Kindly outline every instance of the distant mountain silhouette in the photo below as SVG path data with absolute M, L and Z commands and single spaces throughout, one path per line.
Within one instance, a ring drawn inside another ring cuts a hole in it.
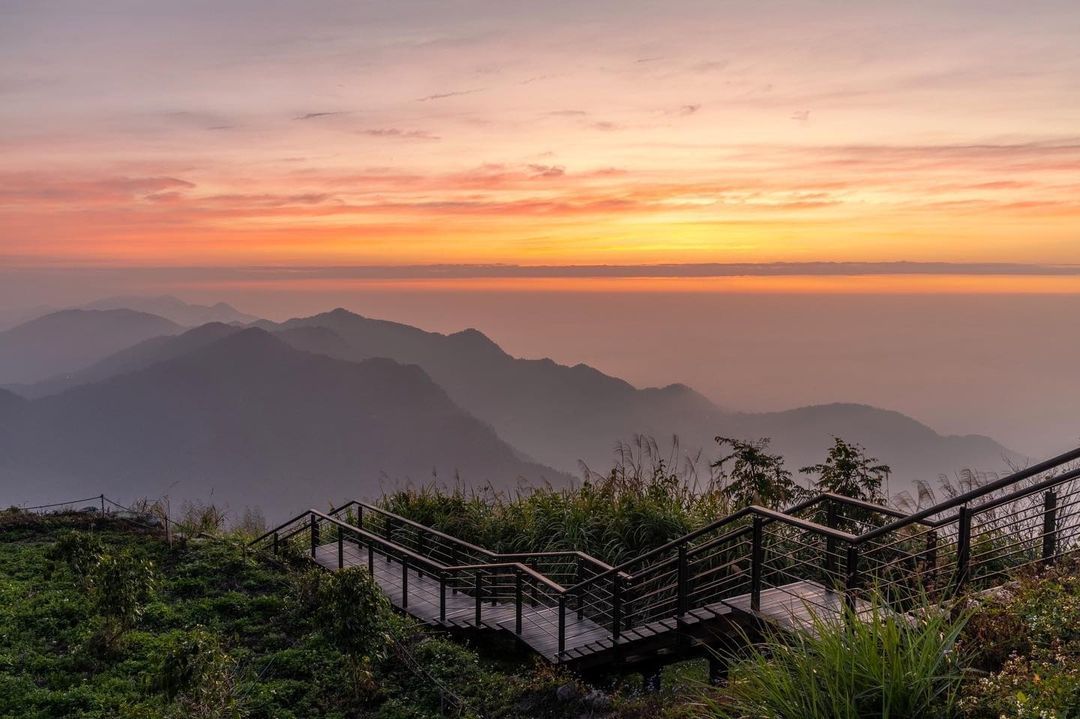
M 49 314 L 0 333 L 0 385 L 36 382 L 63 373 L 79 370 L 116 352 L 148 338 L 175 333 L 181 328 L 172 321 L 153 315 L 125 309 L 109 310 L 65 310 Z
M 170 295 L 161 296 L 120 296 L 101 299 L 85 305 L 83 309 L 128 309 L 160 316 L 186 327 L 194 327 L 212 322 L 248 324 L 257 320 L 255 316 L 243 313 L 226 303 L 220 302 L 210 305 L 192 304 Z
M 479 331 L 471 329 L 448 335 L 428 332 L 406 325 L 368 318 L 340 309 L 311 317 L 294 319 L 279 325 L 263 321 L 260 326 L 294 331 L 317 326 L 332 331 L 340 340 L 323 339 L 323 351 L 338 357 L 353 360 L 379 356 L 419 365 L 464 408 L 493 426 L 506 441 L 544 463 L 565 471 L 575 471 L 578 459 L 601 471 L 610 463 L 614 442 L 640 432 L 663 439 L 677 433 L 685 450 L 704 449 L 706 458 L 713 455 L 715 434 L 751 438 L 769 436 L 793 469 L 821 460 L 834 435 L 859 443 L 894 468 L 893 490 L 908 489 L 914 479 L 934 480 L 941 473 L 951 473 L 967 466 L 989 471 L 1006 469 L 1004 457 L 1018 457 L 992 440 L 982 436 L 944 436 L 902 414 L 863 405 L 835 404 L 761 414 L 725 411 L 685 385 L 675 384 L 660 388 L 639 389 L 584 364 L 565 366 L 548 359 L 530 360 L 513 358 Z
M 221 339 L 243 331 L 242 327 L 217 323 L 209 323 L 180 334 L 153 337 L 109 356 L 83 369 L 55 376 L 34 384 L 12 386 L 14 390 L 23 397 L 36 398 L 56 394 L 81 385 L 103 381 L 122 374 L 143 369 L 157 363 L 178 357 L 211 344 Z
M 38 400 L 22 401 L 8 393 L 0 397 L 0 476 L 18 478 L 3 488 L 4 503 L 103 491 L 127 498 L 138 495 L 202 498 L 237 506 L 257 504 L 276 516 L 300 506 L 322 506 L 346 497 L 378 495 L 382 479 L 427 482 L 435 470 L 444 481 L 452 481 L 456 470 L 472 485 L 492 484 L 504 489 L 514 487 L 520 477 L 531 482 L 567 482 L 569 477 L 525 459 L 490 428 L 458 407 L 420 368 L 381 358 L 355 363 L 297 350 L 261 329 L 227 332 L 212 326 L 142 347 L 141 353 L 155 348 L 165 360 Z
M 39 305 L 31 307 L 0 308 L 0 332 L 12 328 L 29 321 L 57 311 L 56 307 L 45 305 Z
M 462 409 L 491 426 L 500 438 L 537 461 L 566 473 L 579 473 L 579 459 L 598 472 L 610 465 L 614 443 L 638 433 L 650 434 L 661 440 L 679 434 L 684 452 L 703 449 L 705 460 L 716 455 L 714 435 L 748 438 L 769 437 L 793 470 L 821 460 L 834 435 L 859 443 L 894 469 L 892 492 L 909 489 L 914 479 L 934 480 L 940 473 L 951 473 L 967 467 L 990 471 L 1006 470 L 1006 459 L 1023 460 L 989 438 L 978 436 L 944 436 L 902 414 L 864 405 L 836 403 L 768 413 L 727 412 L 685 385 L 640 389 L 586 365 L 564 366 L 549 360 L 514 359 L 479 331 L 471 329 L 449 335 L 427 332 L 407 325 L 367 318 L 340 310 L 278 324 L 264 320 L 255 324 L 295 349 L 353 362 L 380 357 L 420 366 Z M 241 331 L 237 327 L 211 323 L 179 335 L 151 338 L 82 369 L 14 390 L 27 397 L 40 397 L 148 368 L 195 351 Z M 361 460 L 358 471 L 370 466 Z

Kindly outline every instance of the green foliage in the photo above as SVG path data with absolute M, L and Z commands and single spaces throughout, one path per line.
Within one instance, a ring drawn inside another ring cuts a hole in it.
M 61 534 L 60 538 L 47 554 L 48 558 L 53 561 L 65 563 L 76 578 L 85 586 L 89 586 L 91 573 L 100 561 L 103 550 L 103 546 L 99 538 L 93 533 L 81 531 L 68 531 Z
M 817 490 L 836 494 L 876 504 L 884 504 L 888 498 L 885 488 L 891 470 L 888 465 L 880 464 L 878 459 L 867 456 L 863 447 L 857 444 L 849 443 L 839 437 L 835 437 L 825 462 L 801 468 L 800 473 L 818 475 L 814 485 Z
M 392 633 L 394 618 L 389 602 L 371 578 L 366 568 L 352 567 L 327 575 L 323 574 L 323 581 L 319 582 L 315 592 L 316 608 L 319 624 L 327 638 L 344 654 L 371 659 L 382 658 L 387 648 L 395 639 Z
M 146 604 L 153 596 L 157 581 L 153 562 L 125 550 L 102 554 L 90 577 L 91 595 L 97 613 L 123 632 L 132 628 L 142 615 Z
M 937 608 L 927 607 L 915 614 L 901 615 L 890 612 L 876 599 L 870 612 L 857 617 L 849 610 L 842 620 L 816 618 L 809 630 L 771 638 L 748 659 L 734 665 L 725 699 L 708 702 L 710 716 L 752 719 L 918 719 L 929 717 L 944 719 L 955 716 L 964 660 L 956 645 L 965 619 L 954 620 Z
M 579 717 L 582 707 L 555 701 L 552 674 L 515 662 L 502 667 L 447 639 L 433 638 L 378 609 L 388 623 L 363 618 L 351 627 L 360 635 L 372 630 L 376 638 L 357 636 L 355 645 L 345 638 L 317 611 L 320 592 L 331 601 L 381 602 L 360 585 L 343 579 L 335 591 L 331 574 L 284 566 L 227 539 L 168 542 L 121 522 L 94 518 L 94 535 L 100 544 L 104 567 L 89 574 L 96 580 L 90 592 L 68 571 L 53 571 L 48 556 L 63 564 L 66 550 L 57 546 L 70 528 L 92 525 L 82 514 L 65 517 L 16 517 L 0 534 L 0 717 L 24 719 L 180 719 L 186 717 L 273 719 L 344 719 L 348 717 L 437 717 L 444 705 L 449 716 L 518 719 Z M 115 652 L 87 652 L 87 641 L 102 625 L 100 588 L 115 581 L 131 588 L 113 560 L 126 555 L 134 567 L 153 567 L 153 593 L 120 592 L 140 599 L 137 611 L 118 610 L 117 616 L 135 617 Z M 364 651 L 369 642 L 381 647 L 387 635 L 395 642 L 370 661 L 360 661 L 342 649 Z M 441 684 L 452 688 L 465 703 L 460 711 L 438 690 Z M 522 697 L 535 697 L 536 702 L 522 705 Z M 68 548 L 83 540 L 62 540 Z
M 729 500 L 714 483 L 698 491 L 687 469 L 675 470 L 673 459 L 660 457 L 653 442 L 639 437 L 631 447 L 626 448 L 616 466 L 605 475 L 588 472 L 580 487 L 557 490 L 544 487 L 512 497 L 496 494 L 469 493 L 459 489 L 445 490 L 432 486 L 395 492 L 383 498 L 381 504 L 387 510 L 501 553 L 580 550 L 610 563 L 618 563 L 666 543 L 731 511 Z M 644 462 L 635 447 L 651 447 Z
M 176 715 L 196 719 L 234 719 L 245 715 L 243 703 L 238 694 L 235 661 L 222 649 L 218 637 L 202 627 L 197 626 L 190 631 L 173 633 L 167 637 L 161 662 L 153 679 L 153 688 L 161 694 Z
M 791 472 L 785 468 L 782 456 L 768 453 L 770 441 L 767 437 L 753 441 L 719 436 L 714 439 L 721 446 L 730 445 L 731 451 L 711 464 L 718 473 L 725 494 L 737 508 L 757 504 L 772 508 L 781 508 L 798 498 L 802 490 L 793 482 Z
M 1080 573 L 1080 564 L 1074 560 L 1041 574 L 1020 577 L 1015 583 L 976 601 L 977 608 L 966 632 L 965 642 L 974 654 L 977 666 L 987 673 L 968 685 L 963 702 L 964 715 L 973 719 L 1020 719 L 1028 717 L 1045 717 L 1049 719 L 1071 719 L 1080 716 Z

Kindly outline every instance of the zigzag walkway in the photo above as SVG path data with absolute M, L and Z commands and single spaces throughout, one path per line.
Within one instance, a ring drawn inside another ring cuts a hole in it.
M 1080 457 L 1080 448 L 910 515 L 832 494 L 820 494 L 782 512 L 751 506 L 614 568 L 581 552 L 498 554 L 368 504 L 353 501 L 328 513 L 308 510 L 255 540 L 251 545 L 275 551 L 300 551 L 328 570 L 363 565 L 396 608 L 427 624 L 457 630 L 509 633 L 548 661 L 584 671 L 659 664 L 754 637 L 767 626 L 789 629 L 810 626 L 814 617 L 837 617 L 845 606 L 869 613 L 871 593 L 884 599 L 889 609 L 903 611 L 918 602 L 948 596 L 968 585 L 977 589 L 997 584 L 1019 567 L 1052 561 L 1077 548 L 1080 537 L 1080 471 L 1069 466 Z

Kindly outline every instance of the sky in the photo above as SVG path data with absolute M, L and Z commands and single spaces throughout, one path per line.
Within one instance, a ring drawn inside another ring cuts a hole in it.
M 213 2 L 7 0 L 0 5 L 1 255 L 13 264 L 70 263 L 148 265 L 505 263 L 538 264 L 916 260 L 1080 263 L 1077 229 L 1080 186 L 1080 8 L 1075 2 L 726 2 L 602 0 L 585 3 L 241 0 Z
M 0 21 L 0 309 L 79 303 L 110 294 L 165 291 L 198 300 L 226 300 L 275 318 L 340 305 L 445 331 L 477 325 L 520 354 L 590 362 L 642 384 L 688 381 L 722 403 L 758 409 L 853 398 L 901 409 L 948 431 L 988 431 L 1028 450 L 1080 437 L 1068 422 L 1075 398 L 1068 364 L 1028 349 L 1049 336 L 1073 350 L 1063 331 L 1080 296 L 1080 5 L 1072 1 L 736 2 L 713 0 L 541 2 L 458 0 L 371 2 L 2 0 Z M 682 337 L 695 352 L 671 353 Z M 669 345 L 648 342 L 645 327 Z

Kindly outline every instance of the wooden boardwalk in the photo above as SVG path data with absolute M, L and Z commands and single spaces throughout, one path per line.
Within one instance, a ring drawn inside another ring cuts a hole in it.
M 407 600 L 403 600 L 403 567 L 401 561 L 376 553 L 372 566 L 372 576 L 394 607 L 427 624 L 453 629 L 483 629 L 516 634 L 516 607 L 514 603 L 485 601 L 480 603 L 480 623 L 476 622 L 476 597 L 448 589 L 445 596 L 445 619 L 441 618 L 441 587 L 438 579 L 427 573 L 410 569 L 407 582 Z M 522 630 L 519 639 L 550 662 L 558 662 L 559 610 L 549 607 L 527 607 L 522 607 Z M 565 652 L 577 652 L 610 638 L 610 632 L 587 618 L 579 618 L 573 611 L 565 617 Z M 343 567 L 368 566 L 368 553 L 365 547 L 352 543 L 343 543 L 342 562 Z M 338 546 L 336 542 L 317 546 L 314 559 L 317 564 L 333 571 L 339 568 Z
M 751 609 L 751 594 L 745 594 L 688 611 L 683 617 L 671 617 L 624 629 L 616 641 L 609 629 L 573 612 L 566 613 L 563 655 L 559 654 L 559 613 L 555 607 L 523 606 L 521 613 L 521 633 L 517 633 L 517 607 L 513 601 L 482 601 L 478 616 L 476 598 L 463 592 L 447 590 L 443 601 L 440 581 L 430 573 L 409 568 L 406 592 L 402 562 L 373 550 L 371 565 L 373 579 L 395 608 L 428 625 L 457 630 L 486 630 L 511 634 L 551 663 L 605 663 L 616 651 L 623 654 L 622 660 L 634 658 L 640 643 L 653 652 L 660 646 L 674 646 L 681 635 L 691 636 L 692 644 L 704 646 L 718 633 L 728 634 L 735 624 L 747 625 L 759 620 L 783 629 L 806 628 L 812 626 L 812 616 L 838 618 L 842 612 L 843 596 L 814 582 L 799 581 L 762 591 L 759 610 Z M 340 566 L 345 567 L 369 567 L 369 553 L 364 545 L 346 542 L 341 547 Z M 316 563 L 332 572 L 339 569 L 339 549 L 337 541 L 316 546 L 314 557 Z
M 1001 583 L 1012 569 L 1051 562 L 1080 548 L 1080 522 L 1070 512 L 1080 501 L 1080 448 L 912 514 L 832 494 L 819 494 L 781 511 L 750 505 L 615 567 L 580 552 L 496 553 L 371 505 L 354 501 L 327 513 L 309 509 L 251 542 L 273 553 L 300 551 L 325 569 L 365 566 L 393 606 L 424 623 L 453 630 L 496 632 L 511 635 L 549 662 L 595 672 L 641 667 L 652 671 L 665 662 L 754 639 L 769 628 L 790 631 L 812 629 L 815 618 L 827 621 L 843 617 L 850 606 L 859 617 L 872 612 L 871 597 L 888 604 L 883 611 L 904 611 L 927 600 L 953 596 L 963 588 L 981 590 Z M 1004 554 L 993 542 L 977 542 L 981 536 L 1001 537 L 1004 533 L 1017 538 Z

